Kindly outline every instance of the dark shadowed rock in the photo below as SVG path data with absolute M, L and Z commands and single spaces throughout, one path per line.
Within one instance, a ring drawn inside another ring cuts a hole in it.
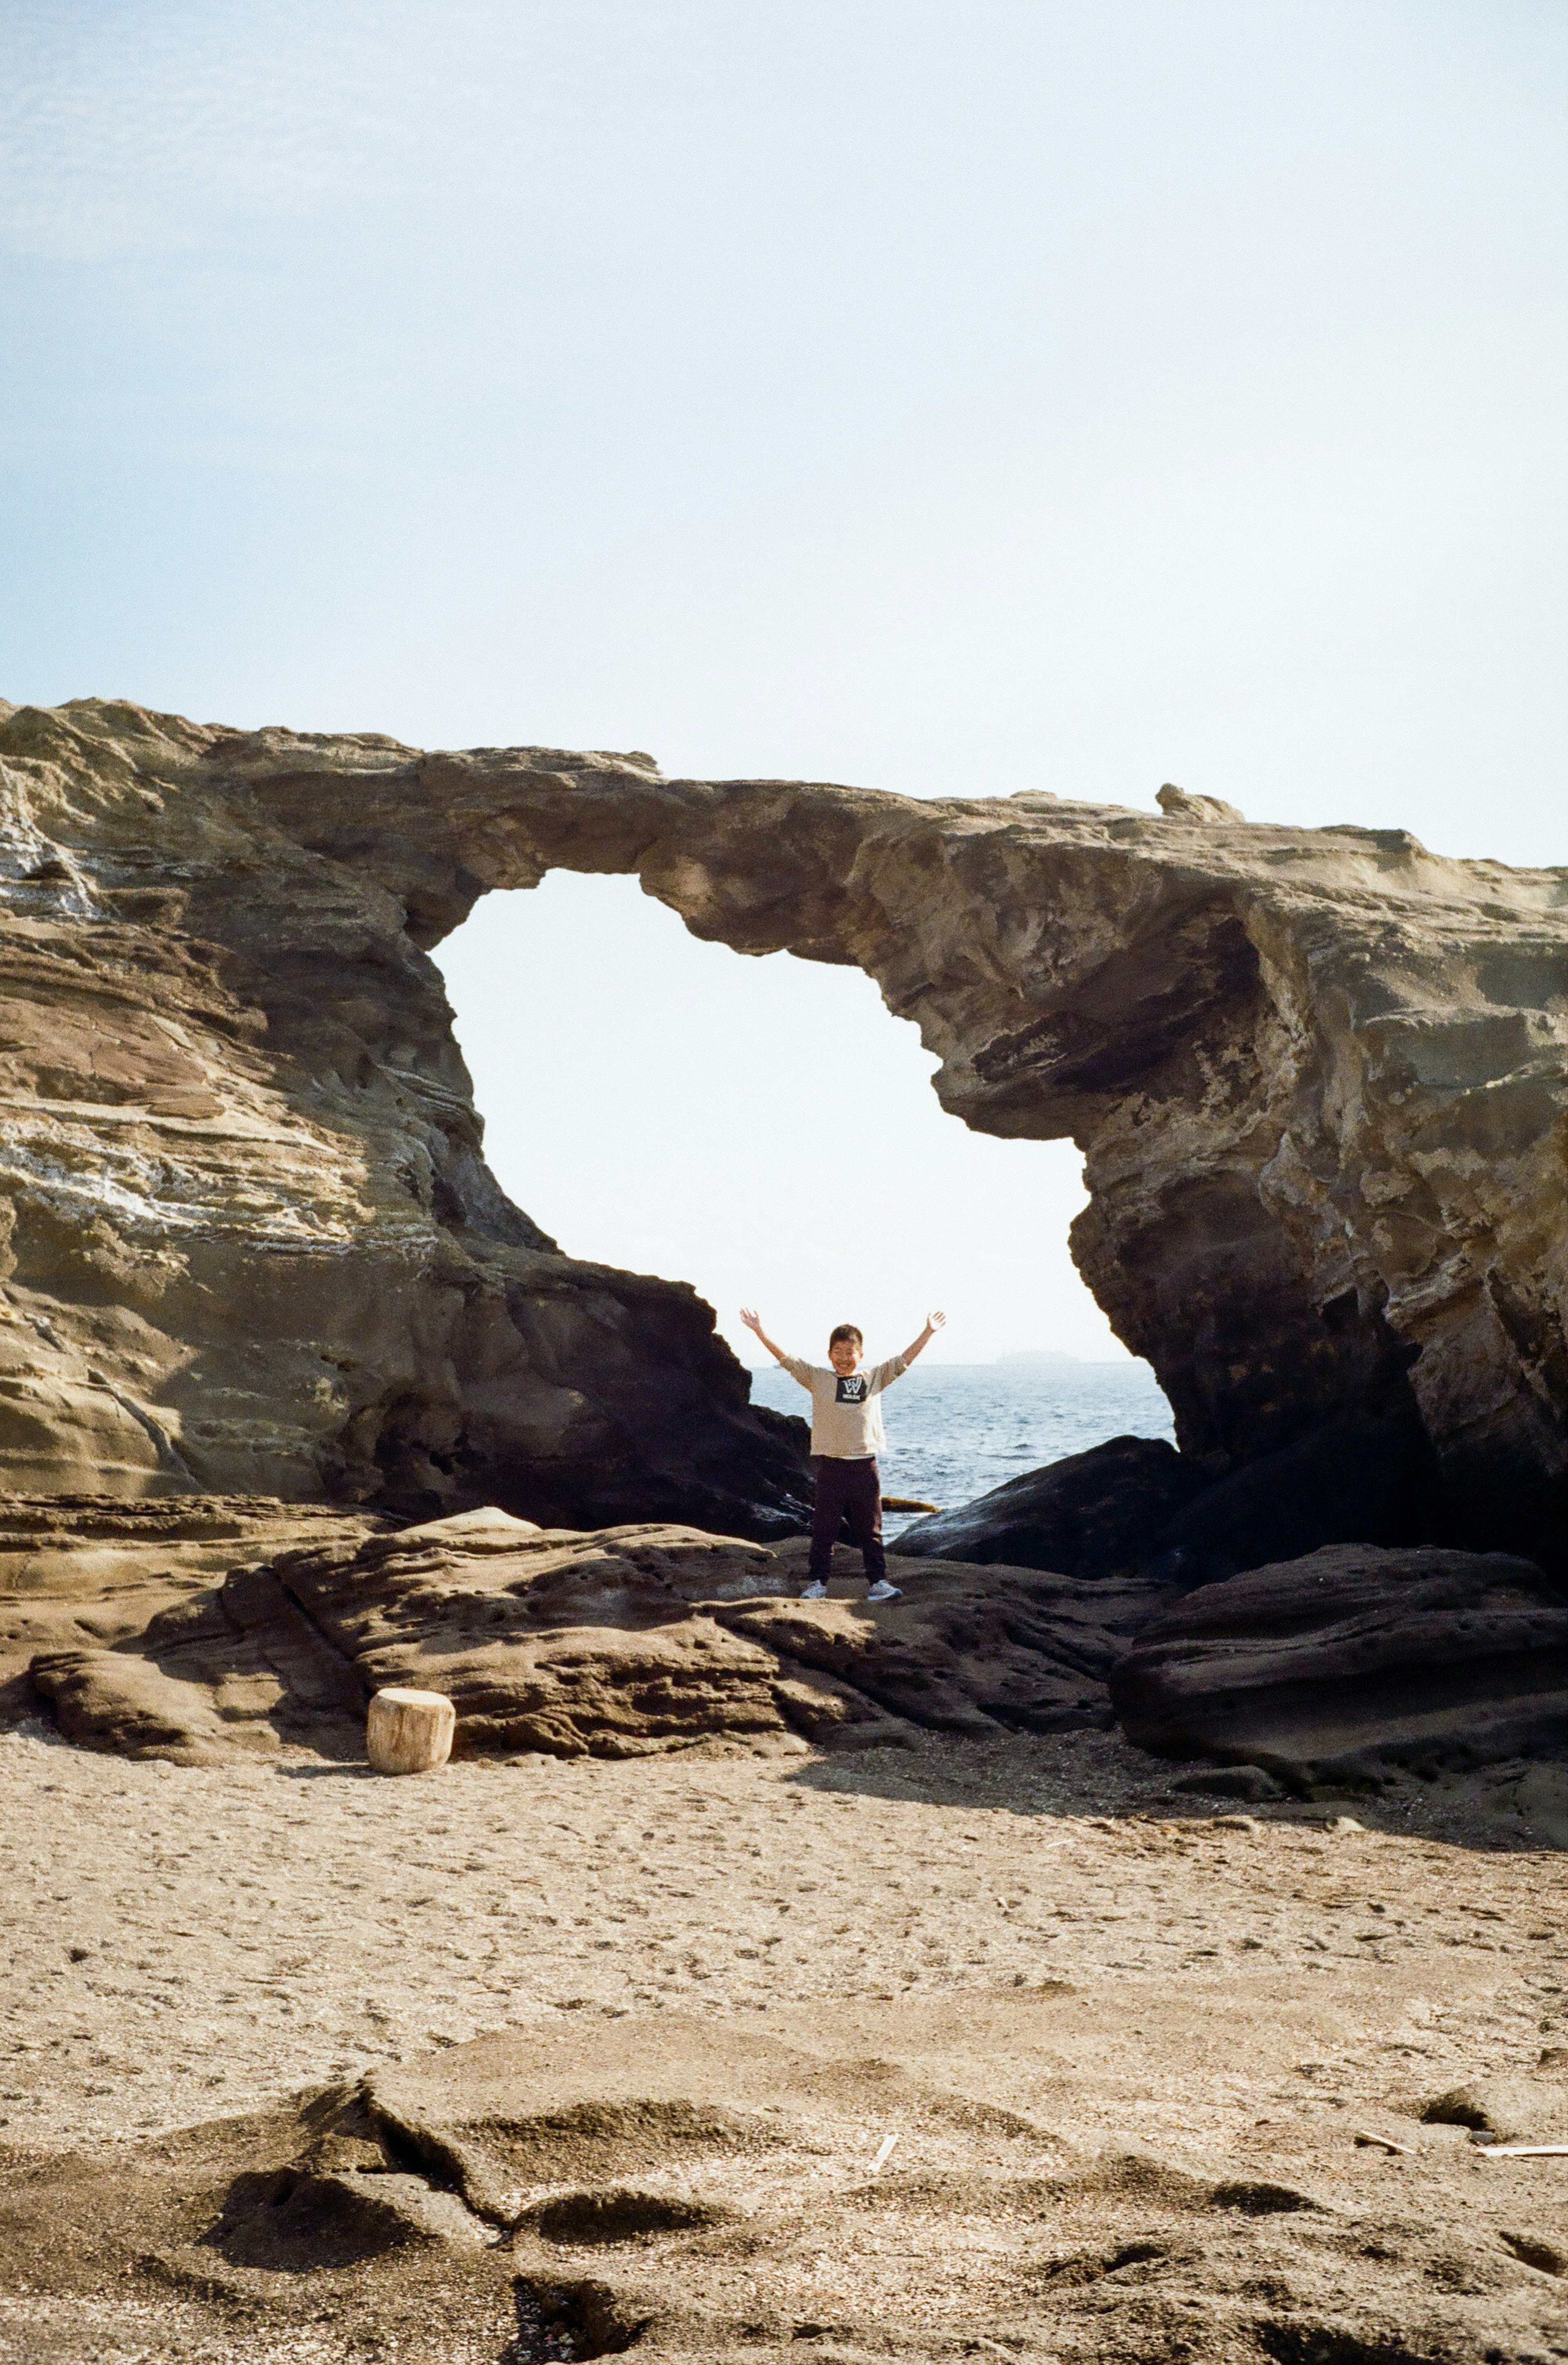
M 1360 1542 L 1394 1547 L 1444 1540 L 1441 1474 L 1427 1435 L 1403 1395 L 1386 1411 L 1356 1413 L 1220 1478 L 1182 1456 L 1165 1440 L 1123 1436 L 1014 1479 L 965 1505 L 919 1521 L 898 1539 L 902 1554 L 1052 1569 L 1089 1581 L 1143 1565 L 1184 1586 L 1206 1584 L 1268 1563 L 1295 1558 L 1328 1544 Z
M 1081 1579 L 1099 1579 L 1134 1567 L 1158 1547 L 1173 1517 L 1205 1485 L 1205 1479 L 1165 1440 L 1123 1436 L 1010 1481 L 966 1505 L 921 1520 L 899 1536 L 900 1554 L 1049 1570 Z
M 1271 1563 L 1298 1558 L 1329 1544 L 1356 1543 L 1397 1547 L 1445 1541 L 1441 1474 L 1428 1440 L 1407 1403 L 1401 1399 L 1383 1418 L 1369 1412 L 1346 1418 L 1243 1467 L 1198 1493 L 1172 1517 L 1157 1540 L 1155 1551 L 1180 1556 L 1170 1564 L 1183 1585 L 1205 1584 Z
M 1173 1793 L 1216 1797 L 1255 1804 L 1277 1799 L 1285 1795 L 1281 1785 L 1256 1765 L 1249 1764 L 1206 1768 L 1179 1777 L 1170 1784 Z
M 1568 1608 L 1560 1591 L 1534 1564 L 1505 1555 L 1339 1546 L 1203 1587 L 1148 1623 L 1110 1674 L 1111 1695 L 1128 1738 L 1159 1755 L 1255 1763 L 1299 1778 L 1348 1774 L 1374 1779 L 1380 1761 L 1427 1769 L 1561 1748 L 1568 1709 Z

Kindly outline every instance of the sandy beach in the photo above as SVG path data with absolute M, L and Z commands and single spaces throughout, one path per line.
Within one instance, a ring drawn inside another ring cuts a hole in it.
M 1486 1816 L 1484 1788 L 1407 1786 L 1345 1830 L 1332 1807 L 1235 1809 L 1168 1791 L 1171 1770 L 1092 1732 L 983 1745 L 943 1741 L 840 1757 L 696 1753 L 634 1762 L 455 1763 L 436 1775 L 393 1781 L 306 1756 L 213 1769 L 122 1762 L 74 1749 L 34 1728 L 0 1736 L 0 1842 L 8 1933 L 0 2009 L 0 2130 L 9 2145 L 33 2146 L 182 2125 L 391 2061 L 579 2012 L 655 2012 L 677 2004 L 724 2015 L 1060 1979 L 1139 1993 L 1281 1982 L 1350 2000 L 1342 2106 L 1369 2109 L 1416 2064 L 1440 2083 L 1450 2069 L 1531 2066 L 1559 2024 L 1567 1856 L 1534 1852 L 1518 1817 Z M 1203 2093 L 1159 2090 L 1126 2105 L 1131 2124 L 1180 2140 L 1250 2139 L 1259 2100 L 1245 2064 Z M 1320 2114 L 1326 2090 L 1306 2077 L 1269 2109 Z M 1406 2053 L 1359 2057 L 1412 2023 Z

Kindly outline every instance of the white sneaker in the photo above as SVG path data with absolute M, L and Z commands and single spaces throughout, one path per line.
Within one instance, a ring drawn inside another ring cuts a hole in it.
M 895 1586 L 884 1578 L 879 1581 L 870 1587 L 866 1597 L 868 1601 L 879 1602 L 902 1597 L 902 1588 Z
M 814 1600 L 823 1599 L 827 1597 L 827 1586 L 823 1581 L 817 1579 L 811 1582 L 804 1587 L 800 1597 L 804 1600 Z

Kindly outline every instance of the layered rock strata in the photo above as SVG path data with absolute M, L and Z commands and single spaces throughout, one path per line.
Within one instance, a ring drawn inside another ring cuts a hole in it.
M 30 1672 L 35 1661 L 58 1660 L 105 1670 L 95 1709 L 65 1707 L 62 1721 L 108 1745 L 153 1754 L 191 1743 L 195 1730 L 230 1740 L 263 1732 L 272 1748 L 284 1737 L 315 1737 L 320 1718 L 308 1702 L 327 1676 L 325 1698 L 342 1703 L 343 1669 L 322 1670 L 322 1642 L 297 1619 L 272 1638 L 273 1656 L 215 1613 L 228 1573 L 285 1551 L 345 1541 L 354 1544 L 388 1525 L 378 1515 L 263 1497 L 186 1496 L 129 1500 L 103 1496 L 0 1497 L 0 1722 L 33 1712 L 38 1703 Z M 356 1687 L 351 1737 L 357 1749 L 363 1721 Z
M 314 1536 L 282 1505 L 272 1505 L 274 1557 L 239 1559 L 218 1576 L 209 1540 L 163 1543 L 161 1573 L 129 1572 L 123 1596 L 106 1600 L 102 1552 L 54 1552 L 49 1599 L 0 1592 L 0 1646 L 69 1739 L 117 1754 L 202 1765 L 302 1746 L 342 1761 L 364 1756 L 365 1703 L 384 1686 L 433 1687 L 455 1702 L 459 1754 L 627 1758 L 716 1743 L 760 1751 L 902 1743 L 920 1727 L 979 1737 L 1109 1726 L 1108 1672 L 1134 1636 L 1171 1597 L 1156 1586 L 1106 1583 L 1089 1600 L 1069 1580 L 1019 1570 L 946 1565 L 921 1572 L 918 1596 L 878 1608 L 839 1598 L 803 1603 L 804 1541 L 778 1550 L 672 1525 L 636 1525 L 590 1532 L 542 1529 L 491 1508 L 400 1530 L 318 1511 Z
M 806 1540 L 773 1547 L 666 1523 L 585 1531 L 542 1529 L 493 1507 L 398 1530 L 375 1516 L 248 1498 L 86 1504 L 0 1501 L 0 1714 L 45 1709 L 66 1739 L 121 1755 L 206 1765 L 303 1749 L 342 1763 L 364 1761 L 367 1700 L 385 1686 L 438 1690 L 455 1703 L 459 1756 L 641 1757 L 713 1744 L 767 1754 L 906 1745 L 926 1730 L 978 1740 L 1111 1726 L 1155 1754 L 1266 1767 L 1302 1794 L 1378 1781 L 1390 1765 L 1423 1773 L 1559 1752 L 1568 1708 L 1568 1609 L 1558 1588 L 1529 1563 L 1445 1550 L 1331 1549 L 1199 1588 L 1091 1567 L 1073 1578 L 1007 1564 L 890 1556 L 903 1597 L 877 1606 L 862 1599 L 857 1553 L 846 1551 L 832 1597 L 805 1602 Z
M 1204 1756 L 1262 1765 L 1305 1793 L 1320 1782 L 1361 1780 L 1375 1787 L 1382 1770 L 1396 1765 L 1428 1777 L 1440 1768 L 1560 1753 L 1568 1726 L 1568 1603 L 1535 1565 L 1504 1554 L 1334 1547 L 1204 1586 L 1150 1620 L 1111 1671 L 1111 1696 L 1126 1735 L 1143 1748 L 1177 1759 Z
M 406 892 L 387 887 L 372 861 L 324 858 L 213 754 L 225 734 L 91 702 L 55 713 L 7 712 L 0 739 L 0 1476 L 17 1491 L 140 1495 L 205 1491 L 373 1502 L 411 1516 L 491 1498 L 543 1519 L 696 1519 L 730 1532 L 790 1532 L 807 1490 L 801 1426 L 748 1404 L 748 1382 L 690 1287 L 571 1259 L 509 1201 L 489 1172 L 442 980 L 425 949 L 472 902 L 410 846 Z M 343 742 L 345 808 L 375 815 L 385 743 Z
M 552 868 L 632 873 L 704 938 L 864 968 L 939 1056 L 943 1105 L 981 1131 L 1081 1143 L 1092 1201 L 1073 1229 L 1076 1260 L 1123 1339 L 1151 1361 L 1175 1408 L 1181 1448 L 1215 1479 L 1347 1421 L 1385 1422 L 1435 1457 L 1433 1517 L 1450 1539 L 1561 1560 L 1568 1485 L 1567 1226 L 1568 875 L 1435 857 L 1406 832 L 1250 826 L 1226 807 L 1167 788 L 1158 817 L 1037 792 L 924 801 L 817 784 L 665 782 L 648 759 L 521 748 L 427 756 L 383 739 L 238 734 L 89 701 L 4 722 L 6 1181 L 13 1206 L 4 1459 L 33 1486 L 79 1486 L 89 1464 L 129 1491 L 190 1485 L 351 1495 L 440 1509 L 488 1496 L 544 1519 L 693 1519 L 754 1534 L 799 1506 L 797 1442 L 757 1413 L 690 1293 L 563 1260 L 489 1177 L 439 981 L 424 956 L 487 889 L 532 887 Z

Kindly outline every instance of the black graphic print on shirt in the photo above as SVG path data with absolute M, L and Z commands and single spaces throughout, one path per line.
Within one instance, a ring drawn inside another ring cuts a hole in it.
M 868 1380 L 864 1373 L 848 1376 L 839 1375 L 836 1382 L 835 1397 L 837 1402 L 846 1404 L 861 1404 L 868 1399 Z

